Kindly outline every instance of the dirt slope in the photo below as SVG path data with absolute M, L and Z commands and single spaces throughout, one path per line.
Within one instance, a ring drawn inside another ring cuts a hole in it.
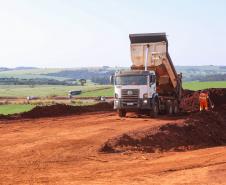
M 115 152 L 134 151 L 155 152 L 162 151 L 160 152 L 169 151 L 183 151 L 203 148 L 217 146 L 222 146 L 226 145 L 226 120 L 219 113 L 215 112 L 199 112 L 195 114 L 188 117 L 190 118 L 179 124 L 173 122 L 168 124 L 157 127 L 151 127 L 144 130 L 136 130 L 132 132 L 123 134 L 114 138 L 108 140 L 100 149 L 101 152 Z
M 184 111 L 192 112 L 199 111 L 199 97 L 200 91 L 183 90 L 183 95 L 180 106 L 182 107 L 180 108 Z M 208 93 L 210 98 L 214 104 L 215 105 L 215 109 L 213 110 L 219 110 L 219 106 L 225 105 L 226 103 L 226 88 L 214 88 L 210 89 L 206 89 L 206 90 Z
M 135 151 L 156 152 L 157 151 L 184 151 L 194 149 L 198 149 L 206 147 L 218 146 L 222 146 L 226 145 L 226 89 L 209 89 L 210 98 L 215 103 L 215 108 L 209 111 L 201 112 L 190 113 L 187 119 L 182 123 L 178 125 L 178 124 L 172 122 L 162 126 L 158 127 L 151 127 L 144 130 L 136 130 L 130 133 L 125 133 L 121 135 L 114 138 L 109 139 L 100 149 L 100 151 L 105 152 L 119 152 L 132 150 Z M 198 100 L 199 92 L 185 91 L 183 100 L 180 106 L 185 110 L 193 109 L 190 107 L 198 107 Z M 187 100 L 190 103 L 186 103 Z
M 74 115 L 78 115 L 84 113 L 96 112 L 105 111 L 113 111 L 113 102 L 107 103 L 109 102 L 103 102 L 92 105 L 82 106 L 75 106 L 63 104 L 55 104 L 47 106 L 37 106 L 31 110 L 27 112 L 19 113 L 21 114 L 5 115 L 0 115 L 0 120 L 15 120 L 29 118 L 34 118 L 53 117 L 63 116 Z

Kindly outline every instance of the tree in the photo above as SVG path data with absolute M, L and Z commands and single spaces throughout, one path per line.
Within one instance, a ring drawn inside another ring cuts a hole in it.
M 85 82 L 86 84 L 86 79 L 80 79 L 79 81 L 82 86 L 84 86 Z

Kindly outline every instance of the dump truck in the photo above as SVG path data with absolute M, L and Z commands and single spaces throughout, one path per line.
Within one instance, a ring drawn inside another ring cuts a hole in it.
M 179 104 L 181 99 L 182 87 L 182 74 L 177 74 L 168 51 L 168 41 L 165 33 L 148 33 L 144 34 L 129 34 L 130 42 L 131 59 L 132 63 L 130 70 L 122 70 L 115 72 L 112 81 L 114 84 L 114 109 L 117 109 L 120 117 L 125 117 L 127 112 L 133 111 L 138 112 L 148 112 L 151 116 L 156 117 L 159 113 L 174 114 L 179 113 Z

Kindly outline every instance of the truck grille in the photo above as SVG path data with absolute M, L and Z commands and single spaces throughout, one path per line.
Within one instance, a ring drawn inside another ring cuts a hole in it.
M 131 102 L 136 104 L 138 103 L 139 95 L 139 89 L 122 89 L 121 93 L 122 97 L 123 104 L 124 102 L 127 103 Z

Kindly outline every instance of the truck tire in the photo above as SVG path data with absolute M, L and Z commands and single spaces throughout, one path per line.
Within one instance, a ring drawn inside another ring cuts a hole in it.
M 174 114 L 178 114 L 179 110 L 179 106 L 178 101 L 174 101 L 173 112 Z
M 126 111 L 121 109 L 119 109 L 118 112 L 119 117 L 125 117 L 126 115 Z
M 173 113 L 173 105 L 172 101 L 168 101 L 166 104 L 166 113 L 170 115 L 174 114 Z
M 152 105 L 152 109 L 150 111 L 150 116 L 154 118 L 158 116 L 159 112 L 159 104 L 158 99 L 155 99 L 155 100 Z

